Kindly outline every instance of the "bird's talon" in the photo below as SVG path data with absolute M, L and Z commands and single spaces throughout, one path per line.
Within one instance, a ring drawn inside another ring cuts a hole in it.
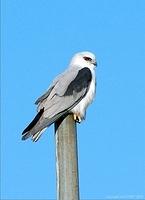
M 81 117 L 74 114 L 74 119 L 77 123 L 81 123 Z
M 75 122 L 76 120 L 77 122 L 77 117 L 75 113 L 73 116 Z
M 81 118 L 82 117 L 78 116 L 78 123 L 81 123 Z

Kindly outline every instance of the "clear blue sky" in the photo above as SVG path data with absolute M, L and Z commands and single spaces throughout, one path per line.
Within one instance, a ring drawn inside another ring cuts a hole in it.
M 34 102 L 38 96 L 42 94 L 47 88 L 54 77 L 66 68 L 71 57 L 75 53 L 79 51 L 89 50 L 95 53 L 98 61 L 97 76 L 97 91 L 96 98 L 92 105 L 88 109 L 86 121 L 78 126 L 79 169 L 80 183 L 80 195 L 83 200 L 97 199 L 117 196 L 130 198 L 129 194 L 135 197 L 145 197 L 145 11 L 145 0 L 92 0 L 88 1 L 84 0 L 75 0 L 71 1 L 63 0 L 2 0 L 2 133 L 1 137 L 2 171 L 1 175 L 2 181 L 2 199 L 12 200 L 13 199 L 56 199 L 55 150 L 54 130 L 52 126 L 48 129 L 38 143 L 34 143 L 30 140 L 25 142 L 21 140 L 21 133 L 25 127 L 36 114 L 36 109 Z

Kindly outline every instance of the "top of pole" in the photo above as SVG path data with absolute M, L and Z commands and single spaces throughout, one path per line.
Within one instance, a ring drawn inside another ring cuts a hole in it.
M 68 115 L 68 116 L 60 118 L 55 124 L 55 128 L 56 148 L 56 160 L 57 180 L 57 199 L 60 200 L 79 200 L 79 190 L 78 165 L 77 144 L 77 137 L 76 124 L 74 120 L 72 115 Z

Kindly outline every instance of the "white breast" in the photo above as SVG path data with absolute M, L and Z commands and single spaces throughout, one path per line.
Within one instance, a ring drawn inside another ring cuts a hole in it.
M 95 74 L 94 70 L 91 70 L 92 74 L 92 80 L 88 91 L 85 97 L 70 111 L 75 114 L 80 116 L 82 119 L 85 118 L 85 113 L 87 108 L 92 102 L 94 98 L 95 94 Z

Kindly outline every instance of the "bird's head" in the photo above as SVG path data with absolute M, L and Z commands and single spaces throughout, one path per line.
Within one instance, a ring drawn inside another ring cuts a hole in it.
M 76 66 L 81 68 L 86 67 L 87 67 L 91 69 L 94 69 L 97 65 L 96 59 L 94 54 L 90 52 L 86 52 L 88 51 L 84 52 L 80 52 L 74 55 L 71 61 L 70 66 L 73 66 L 71 67 Z

